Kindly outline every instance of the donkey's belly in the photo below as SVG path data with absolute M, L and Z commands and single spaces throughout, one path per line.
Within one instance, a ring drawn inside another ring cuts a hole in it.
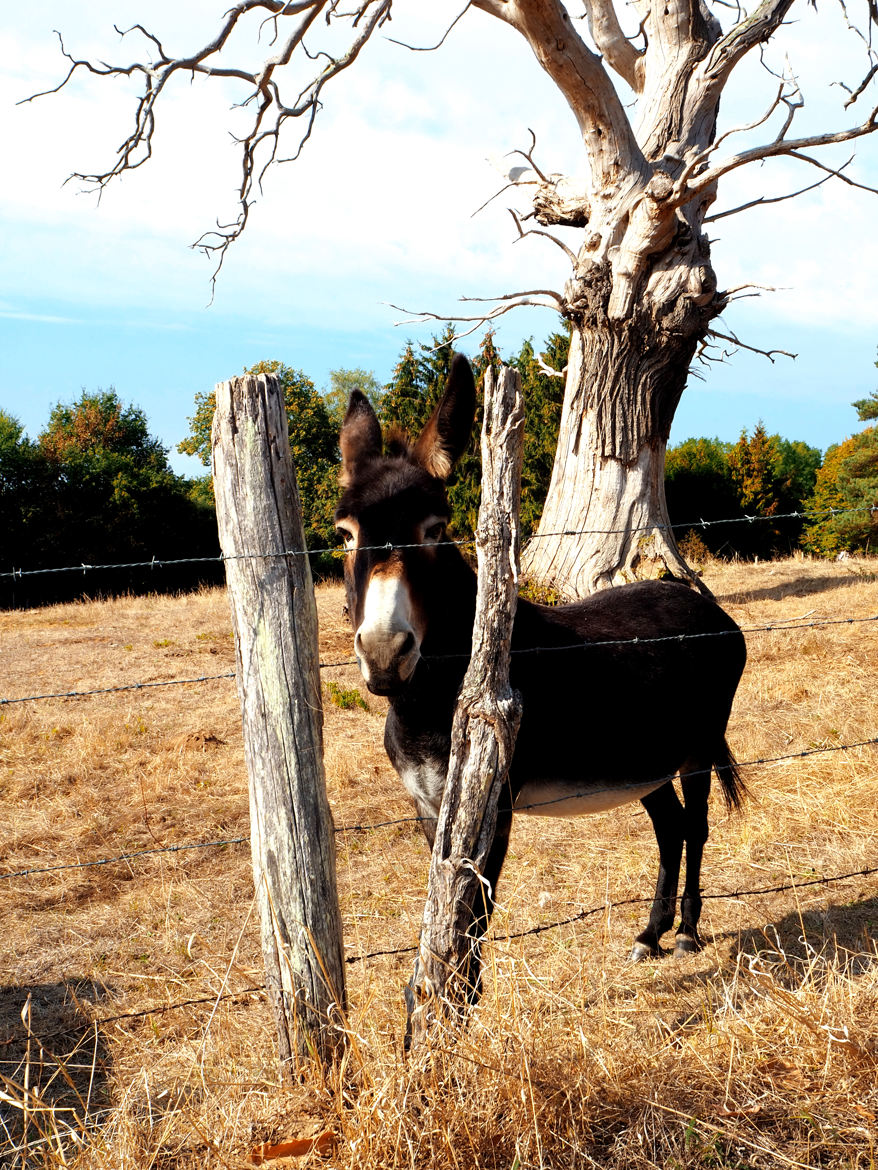
M 662 786 L 667 781 L 605 784 L 599 781 L 580 782 L 562 780 L 526 783 L 518 793 L 513 808 L 515 812 L 531 815 L 558 816 L 568 817 L 606 811 L 625 803 L 638 800 Z

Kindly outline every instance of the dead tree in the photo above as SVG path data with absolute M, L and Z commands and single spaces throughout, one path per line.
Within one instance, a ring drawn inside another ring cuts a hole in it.
M 495 836 L 499 793 L 511 762 L 521 713 L 520 697 L 509 686 L 510 647 L 518 584 L 520 483 L 524 421 L 518 372 L 505 367 L 497 377 L 489 366 L 485 376 L 482 440 L 482 494 L 476 536 L 478 579 L 472 657 L 459 693 L 452 730 L 451 754 L 432 854 L 416 970 L 409 988 L 409 1025 L 414 1042 L 422 1041 L 431 1018 L 444 1013 L 458 1014 L 480 985 L 480 939 L 493 891 L 484 890 L 481 875 Z
M 325 788 L 316 608 L 280 382 L 274 375 L 243 376 L 217 385 L 213 435 L 213 469 L 220 540 L 226 564 L 249 783 L 252 858 L 268 993 L 277 1024 L 281 1062 L 288 1072 L 297 1060 L 313 1054 L 328 1061 L 340 1047 L 345 1003 L 344 959 L 336 882 L 333 825 Z
M 477 8 L 524 38 L 568 105 L 579 129 L 588 179 L 578 183 L 538 165 L 534 143 L 522 152 L 528 167 L 511 167 L 507 183 L 530 195 L 531 209 L 517 221 L 519 233 L 547 236 L 565 250 L 572 270 L 564 289 L 509 293 L 473 319 L 477 325 L 523 304 L 549 304 L 571 322 L 572 336 L 556 461 L 538 535 L 569 534 L 531 542 L 525 556 L 525 570 L 567 596 L 580 596 L 619 581 L 645 576 L 690 575 L 668 527 L 663 481 L 664 451 L 693 357 L 720 334 L 713 324 L 735 295 L 717 282 L 706 228 L 722 177 L 734 170 L 784 155 L 817 169 L 821 178 L 853 179 L 812 152 L 872 134 L 878 127 L 878 56 L 869 34 L 878 23 L 876 0 L 862 0 L 862 78 L 847 79 L 845 107 L 869 106 L 863 118 L 841 112 L 842 127 L 796 137 L 791 128 L 805 100 L 793 73 L 765 74 L 771 91 L 763 116 L 749 126 L 719 129 L 720 104 L 729 79 L 744 58 L 779 36 L 796 0 L 762 0 L 751 13 L 724 0 L 632 0 L 633 26 L 615 0 L 585 0 L 581 10 L 560 0 L 472 0 L 460 14 L 466 24 Z M 174 57 L 141 24 L 134 27 L 152 49 L 150 59 L 123 67 L 99 65 L 69 55 L 70 71 L 143 76 L 144 81 L 133 128 L 109 171 L 85 176 L 99 187 L 149 158 L 162 91 L 177 74 L 239 79 L 254 120 L 241 142 L 240 215 L 234 224 L 203 236 L 200 245 L 221 255 L 246 226 L 254 189 L 268 165 L 282 159 L 278 145 L 287 125 L 299 119 L 296 154 L 311 133 L 326 84 L 350 64 L 390 15 L 391 0 L 358 0 L 341 10 L 334 0 L 239 0 L 226 14 L 218 33 L 193 54 Z M 216 57 L 240 22 L 259 18 L 273 30 L 276 51 L 257 71 L 235 68 Z M 347 49 L 314 53 L 324 23 L 347 27 Z M 729 147 L 733 133 L 765 131 L 763 144 L 735 151 Z M 546 230 L 559 227 L 578 229 L 574 247 Z M 501 49 L 499 26 L 490 51 Z M 758 196 L 734 211 L 762 203 Z

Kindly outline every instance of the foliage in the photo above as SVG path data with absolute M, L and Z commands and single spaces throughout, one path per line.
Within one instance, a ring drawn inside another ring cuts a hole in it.
M 852 403 L 857 412 L 860 421 L 870 421 L 878 418 L 878 390 L 874 390 L 865 398 L 857 400 Z M 878 360 L 874 363 L 878 368 Z
M 523 535 L 527 536 L 535 529 L 541 516 L 551 477 L 557 444 L 565 382 L 564 378 L 545 373 L 539 366 L 532 339 L 527 339 L 513 361 L 521 376 L 525 416 L 525 433 L 522 469 L 521 523 Z M 546 342 L 542 356 L 546 366 L 561 373 L 567 364 L 570 341 L 569 327 L 564 322 L 561 331 L 552 333 Z
M 2 553 L 3 569 L 23 566 L 30 569 L 75 564 L 129 564 L 161 558 L 156 568 L 89 572 L 88 576 L 62 575 L 20 579 L 4 590 L 3 603 L 21 603 L 133 589 L 143 591 L 178 588 L 194 582 L 192 568 L 164 567 L 161 562 L 186 557 L 219 555 L 213 510 L 191 494 L 191 482 L 174 474 L 168 463 L 166 448 L 150 433 L 143 410 L 123 404 L 113 388 L 92 393 L 84 391 L 73 404 L 57 403 L 35 444 L 25 438 L 17 422 L 6 415 L 0 423 L 0 479 L 3 508 L 10 518 Z M 205 576 L 215 580 L 220 576 L 220 564 Z
M 813 520 L 807 525 L 803 543 L 808 550 L 823 556 L 834 556 L 841 552 L 875 553 L 878 549 L 878 427 L 869 427 L 840 444 L 829 447 L 816 477 L 816 485 L 807 505 L 810 511 L 821 512 L 832 510 L 863 509 L 858 512 L 843 516 L 827 516 Z
M 280 380 L 289 427 L 290 445 L 296 472 L 302 508 L 306 543 L 309 548 L 326 548 L 335 544 L 333 514 L 337 495 L 338 425 L 328 404 L 307 375 L 278 360 L 260 362 L 245 370 L 246 374 L 275 374 Z M 189 419 L 191 433 L 177 445 L 180 452 L 197 456 L 205 466 L 210 466 L 211 432 L 215 403 L 214 391 L 196 394 L 194 415 Z M 319 562 L 320 568 L 331 572 L 334 564 Z
M 479 444 L 483 412 L 483 378 L 489 365 L 498 371 L 504 361 L 520 370 L 526 422 L 523 458 L 521 518 L 524 535 L 532 531 L 539 519 L 551 477 L 564 389 L 564 379 L 545 374 L 539 367 L 532 340 L 525 341 L 518 354 L 505 360 L 497 349 L 492 331 L 485 333 L 479 353 L 472 362 L 477 384 L 477 411 L 471 441 L 458 462 L 449 487 L 453 529 L 458 536 L 467 537 L 475 532 L 480 497 L 481 467 Z M 385 429 L 398 428 L 413 438 L 417 437 L 442 395 L 453 351 L 454 330 L 450 324 L 416 355 L 412 342 L 406 343 L 381 402 L 380 417 Z M 562 371 L 567 359 L 570 331 L 565 328 L 551 335 L 546 344 L 544 359 L 550 367 Z
M 361 368 L 352 369 L 338 368 L 330 371 L 330 388 L 323 391 L 323 396 L 333 427 L 336 431 L 341 428 L 351 394 L 355 388 L 365 394 L 374 408 L 379 411 L 384 388 L 372 372 Z
M 679 541 L 686 543 L 696 532 L 706 551 L 715 555 L 770 556 L 788 552 L 798 545 L 802 523 L 798 518 L 743 524 L 704 526 L 688 522 L 721 520 L 749 516 L 782 516 L 802 510 L 813 489 L 821 457 L 819 450 L 802 442 L 786 440 L 777 435 L 768 435 L 763 423 L 759 421 L 751 436 L 745 429 L 736 445 L 708 438 L 690 438 L 668 450 L 666 460 L 666 495 L 670 519 Z
M 330 680 L 327 684 L 327 692 L 331 702 L 340 709 L 347 710 L 360 709 L 369 711 L 368 705 L 357 688 L 349 688 Z
M 730 541 L 737 526 L 701 526 L 697 521 L 714 521 L 742 515 L 742 510 L 729 463 L 732 444 L 720 440 L 719 438 L 690 438 L 669 448 L 666 455 L 665 474 L 666 500 L 671 523 L 675 526 L 678 543 L 683 544 L 696 532 L 707 550 L 715 555 L 731 552 Z
M 869 421 L 873 419 L 878 419 L 878 390 L 872 392 L 866 398 L 854 401 L 852 404 L 857 410 L 859 421 Z

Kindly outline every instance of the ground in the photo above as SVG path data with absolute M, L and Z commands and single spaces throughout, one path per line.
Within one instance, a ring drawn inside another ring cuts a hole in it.
M 246 784 L 237 696 L 232 678 L 0 706 L 0 783 L 5 825 L 0 850 L 0 1166 L 164 1167 L 247 1166 L 257 1144 L 331 1133 L 313 1159 L 338 1167 L 723 1166 L 873 1166 L 878 1125 L 878 873 L 809 886 L 809 881 L 878 867 L 876 746 L 821 753 L 743 768 L 752 796 L 743 813 L 730 817 L 715 798 L 703 881 L 706 900 L 701 955 L 632 966 L 625 959 L 646 912 L 645 904 L 609 905 L 651 895 L 657 866 L 651 828 L 639 804 L 576 821 L 521 817 L 516 822 L 486 963 L 486 995 L 463 1037 L 437 1036 L 429 1054 L 415 1061 L 402 1055 L 403 994 L 418 933 L 429 856 L 410 806 L 381 749 L 384 703 L 367 693 L 353 665 L 324 669 L 327 779 L 335 821 L 349 983 L 350 1043 L 344 1065 L 326 1075 L 305 1067 L 294 1085 L 280 1086 L 252 903 Z M 878 564 L 861 559 L 832 564 L 800 558 L 783 562 L 708 566 L 704 580 L 743 628 L 790 625 L 789 631 L 748 632 L 749 660 L 728 731 L 734 752 L 746 762 L 875 738 L 878 622 L 816 623 L 878 616 Z M 0 699 L 226 674 L 235 668 L 228 610 L 223 590 L 171 598 L 132 598 L 0 613 Z M 323 662 L 348 660 L 352 643 L 339 586 L 318 588 Z M 215 841 L 233 843 L 78 866 L 125 853 Z M 796 887 L 759 895 L 740 892 L 777 886 Z

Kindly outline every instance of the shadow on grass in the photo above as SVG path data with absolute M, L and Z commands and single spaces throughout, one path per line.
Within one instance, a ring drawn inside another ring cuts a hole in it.
M 878 572 L 864 571 L 853 572 L 847 576 L 822 576 L 816 577 L 805 574 L 793 579 L 781 580 L 771 585 L 752 589 L 734 590 L 714 595 L 720 604 L 744 604 L 755 601 L 766 600 L 780 601 L 796 597 L 807 597 L 867 582 L 878 580 Z
M 108 1105 L 109 1056 L 107 1046 L 81 1005 L 96 1003 L 106 996 L 107 991 L 90 981 L 73 978 L 55 983 L 20 987 L 0 987 L 0 1169 L 48 1164 L 54 1158 L 61 1164 L 77 1151 L 87 1130 L 96 1126 Z

